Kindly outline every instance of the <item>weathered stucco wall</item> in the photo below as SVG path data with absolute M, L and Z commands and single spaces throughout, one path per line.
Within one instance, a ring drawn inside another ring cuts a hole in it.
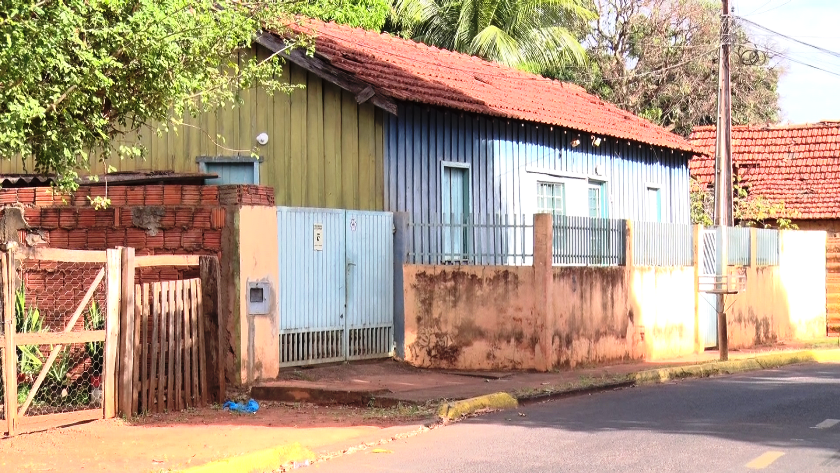
M 547 309 L 543 318 L 536 281 L 536 273 L 534 267 L 480 266 L 426 266 L 406 265 L 404 269 L 406 324 L 406 361 L 418 366 L 459 369 L 545 369 L 635 359 L 673 357 L 694 352 L 695 313 L 693 268 L 602 268 L 572 267 L 550 268 L 551 281 L 547 290 Z
M 783 231 L 780 238 L 780 254 L 779 267 L 746 267 L 747 290 L 739 294 L 726 296 L 726 304 L 731 306 L 727 314 L 730 348 L 743 348 L 772 343 L 783 340 L 807 340 L 825 335 L 826 302 L 825 279 L 826 272 L 825 263 L 826 233 L 821 231 Z
M 484 369 L 527 369 L 535 366 L 542 326 L 538 325 L 534 311 L 534 267 L 476 266 L 440 266 L 406 265 L 403 270 L 405 293 L 405 348 L 406 360 L 418 366 L 443 368 Z
M 276 377 L 279 370 L 279 339 L 277 291 L 279 279 L 276 206 L 245 206 L 238 209 L 238 237 L 239 271 L 236 290 L 239 296 L 234 317 L 238 316 L 239 326 L 239 361 L 238 365 L 241 383 L 250 384 L 257 380 Z M 249 313 L 248 303 L 249 299 L 248 282 L 265 282 L 268 289 L 268 314 L 254 315 Z

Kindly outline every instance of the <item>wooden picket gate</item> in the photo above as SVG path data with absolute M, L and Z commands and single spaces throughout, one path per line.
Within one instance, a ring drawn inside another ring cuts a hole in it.
M 173 411 L 222 401 L 225 393 L 223 333 L 219 287 L 219 264 L 216 256 L 162 255 L 135 257 L 134 248 L 121 248 L 99 251 L 44 248 L 18 248 L 0 251 L 0 296 L 2 323 L 0 333 L 0 395 L 3 399 L 0 415 L 4 429 L 10 437 L 24 431 L 40 430 L 84 421 L 149 412 Z M 198 278 L 134 283 L 137 268 L 175 267 L 198 274 Z

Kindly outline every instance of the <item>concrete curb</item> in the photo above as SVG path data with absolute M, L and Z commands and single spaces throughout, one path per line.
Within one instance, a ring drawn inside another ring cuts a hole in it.
M 243 455 L 210 462 L 203 465 L 180 470 L 185 473 L 246 473 L 270 471 L 275 471 L 282 465 L 293 462 L 315 461 L 317 457 L 315 453 L 297 443 L 293 443 L 273 448 L 253 452 Z
M 438 410 L 438 416 L 443 419 L 453 420 L 476 412 L 485 409 L 508 409 L 518 407 L 518 400 L 509 393 L 501 392 L 486 395 L 463 400 L 445 403 L 441 404 Z
M 567 397 L 590 394 L 640 385 L 661 383 L 676 379 L 698 378 L 775 368 L 791 364 L 811 362 L 822 363 L 840 363 L 840 349 L 816 349 L 766 354 L 748 358 L 723 362 L 718 361 L 686 366 L 641 371 L 590 384 L 569 387 L 560 390 L 533 394 L 524 394 L 516 397 L 520 404 L 529 404 Z

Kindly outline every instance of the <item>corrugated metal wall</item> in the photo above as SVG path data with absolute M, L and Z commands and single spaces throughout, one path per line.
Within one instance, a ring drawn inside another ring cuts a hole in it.
M 601 165 L 609 199 L 609 217 L 645 220 L 645 195 L 648 184 L 661 185 L 664 221 L 676 223 L 690 223 L 688 156 L 677 152 L 601 136 L 600 146 L 594 146 L 590 135 L 557 127 L 483 116 L 414 104 L 401 104 L 398 118 L 385 114 L 385 210 L 410 212 L 414 218 L 426 221 L 441 212 L 441 161 L 451 161 L 471 164 L 472 212 L 479 214 L 519 214 L 533 212 L 527 203 L 537 191 L 530 188 L 527 168 L 594 176 L 596 165 Z M 573 140 L 580 140 L 580 145 L 574 148 L 571 144 Z
M 175 131 L 158 135 L 151 129 L 128 135 L 121 141 L 127 144 L 139 142 L 147 149 L 146 160 L 112 158 L 110 164 L 122 171 L 147 170 L 173 170 L 179 172 L 198 172 L 197 156 L 249 156 L 259 134 L 265 131 L 269 136 L 268 144 L 256 150 L 265 159 L 260 165 L 260 183 L 274 187 L 277 205 L 376 210 L 383 210 L 383 123 L 382 112 L 369 103 L 358 105 L 353 95 L 288 62 L 283 69 L 286 83 L 306 85 L 290 94 L 276 93 L 272 97 L 259 88 L 243 91 L 243 104 L 233 109 L 228 108 L 194 118 L 186 117 L 184 126 Z M 0 162 L 0 173 L 25 173 L 23 162 L 19 158 Z M 256 48 L 259 59 L 265 59 L 269 53 L 264 48 Z M 94 172 L 102 174 L 105 168 L 100 164 Z M 225 140 L 216 140 L 220 134 Z

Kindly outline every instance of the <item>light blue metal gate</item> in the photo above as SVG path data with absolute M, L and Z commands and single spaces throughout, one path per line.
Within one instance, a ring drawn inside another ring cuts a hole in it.
M 699 310 L 699 329 L 704 341 L 704 348 L 713 348 L 717 346 L 717 295 L 712 293 L 705 293 L 700 293 Z M 701 236 L 702 248 L 700 259 L 700 270 L 702 275 L 714 275 L 716 272 L 716 235 L 714 229 L 704 229 Z
M 280 366 L 294 366 L 347 360 L 390 356 L 393 350 L 393 219 L 390 213 L 301 208 L 278 207 L 279 265 Z

